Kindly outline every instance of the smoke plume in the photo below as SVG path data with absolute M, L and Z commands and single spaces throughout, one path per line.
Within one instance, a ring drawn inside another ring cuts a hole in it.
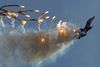
M 54 61 L 54 59 L 56 60 L 57 57 L 62 55 L 63 53 L 67 51 L 67 50 L 73 42 L 75 37 L 74 37 L 75 35 L 73 31 L 74 28 L 76 28 L 75 26 L 69 23 L 63 22 L 64 23 L 59 22 L 56 27 L 52 30 L 48 30 L 47 32 L 47 30 L 38 32 L 38 31 L 29 32 L 25 31 L 27 32 L 23 31 L 26 33 L 21 33 L 18 28 L 16 28 L 10 29 L 9 26 L 6 26 L 2 28 L 1 27 L 2 31 L 0 31 L 0 63 L 3 64 L 9 64 L 7 65 L 11 67 L 14 67 L 14 65 L 19 64 L 32 64 L 33 66 L 37 65 L 35 66 L 41 66 L 45 62 L 47 61 L 48 63 L 50 59 L 51 60 Z M 10 65 L 11 63 L 11 66 Z

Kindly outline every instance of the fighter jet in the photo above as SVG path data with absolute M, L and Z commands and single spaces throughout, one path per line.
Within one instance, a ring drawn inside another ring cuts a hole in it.
M 92 22 L 95 18 L 95 16 L 92 17 L 88 19 L 84 28 L 80 28 L 78 34 L 77 32 L 78 38 L 76 39 L 79 39 L 85 36 L 86 36 L 88 31 L 94 27 L 92 26 L 91 25 Z

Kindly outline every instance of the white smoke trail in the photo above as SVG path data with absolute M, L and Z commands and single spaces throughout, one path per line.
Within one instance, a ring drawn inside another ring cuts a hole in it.
M 14 28 L 15 26 L 15 19 L 13 18 L 11 18 L 11 27 Z
M 24 25 L 20 25 L 19 27 L 21 32 L 23 33 L 27 32 L 26 31 L 24 27 Z
M 4 27 L 5 26 L 2 16 L 0 16 L 0 27 Z
M 3 33 L 0 36 L 0 63 L 3 64 L 8 64 L 6 65 L 10 67 L 14 67 L 18 64 L 30 64 L 36 67 L 36 66 L 40 66 L 46 62 L 50 62 L 48 61 L 53 60 L 54 62 L 54 58 L 56 61 L 56 58 L 62 55 L 68 50 L 65 49 L 69 49 L 70 45 L 72 44 L 74 39 L 73 38 L 74 34 L 72 30 L 74 28 L 73 26 L 69 26 L 69 24 L 66 24 L 65 22 L 61 24 L 60 25 L 58 29 L 50 30 L 48 33 L 47 31 L 41 32 L 34 32 L 28 33 L 30 32 L 25 33 L 25 29 L 21 32 L 24 32 L 24 34 L 19 32 L 18 29 L 15 29 L 11 31 L 14 33 L 9 32 L 5 32 L 7 33 L 0 31 L 1 32 Z M 6 27 L 6 30 L 10 29 Z M 21 26 L 22 28 L 25 26 Z M 62 27 L 61 29 L 60 31 L 60 27 Z M 5 30 L 4 28 L 3 30 Z

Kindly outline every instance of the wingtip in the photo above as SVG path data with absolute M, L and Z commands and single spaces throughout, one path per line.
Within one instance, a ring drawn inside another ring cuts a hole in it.
M 95 18 L 95 16 L 92 17 Z

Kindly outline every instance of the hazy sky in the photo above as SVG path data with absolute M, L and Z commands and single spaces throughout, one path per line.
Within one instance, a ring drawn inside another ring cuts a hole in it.
M 61 20 L 72 21 L 70 22 L 78 26 L 79 27 L 84 27 L 85 21 L 89 18 L 93 16 L 97 16 L 96 17 L 93 24 L 94 26 L 94 28 L 93 29 L 89 31 L 87 36 L 81 39 L 76 41 L 74 44 L 75 45 L 72 45 L 70 50 L 64 55 L 57 59 L 57 61 L 48 65 L 44 66 L 47 67 L 100 67 L 100 37 L 99 39 L 100 35 L 100 0 L 0 0 L 0 5 L 9 4 L 24 4 L 26 7 L 27 8 L 39 9 L 44 11 L 46 10 L 50 11 L 50 14 L 51 16 L 56 15 L 58 20 L 63 19 Z M 28 67 L 28 66 L 29 65 L 25 66 Z

